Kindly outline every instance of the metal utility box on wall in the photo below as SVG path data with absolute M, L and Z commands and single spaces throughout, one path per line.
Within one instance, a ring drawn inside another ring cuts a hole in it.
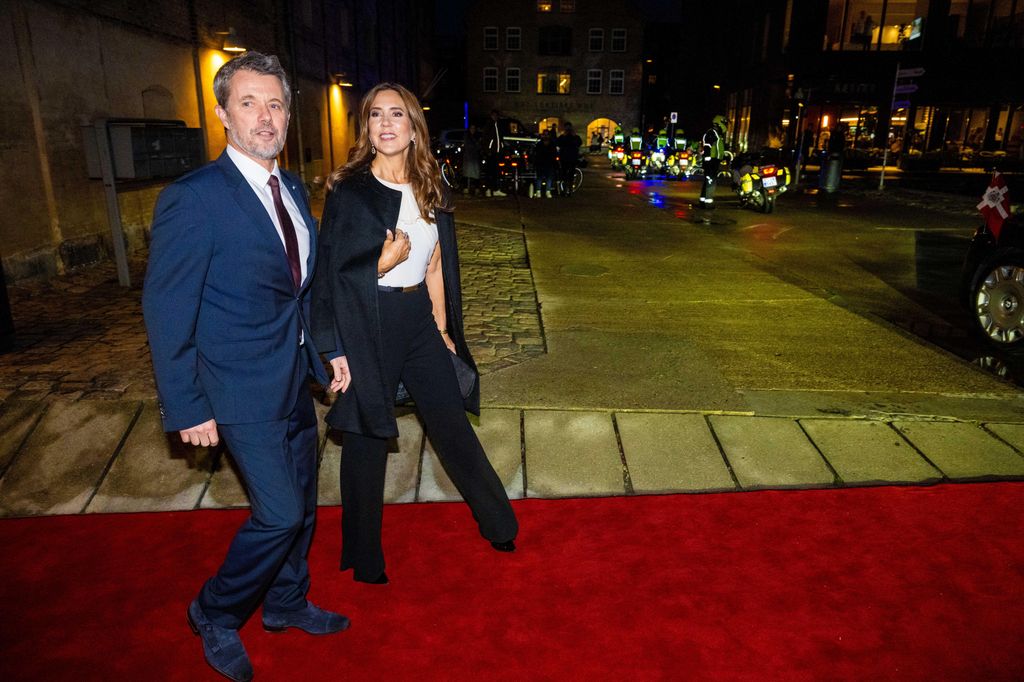
M 145 121 L 121 122 L 114 119 L 109 124 L 110 149 L 116 180 L 172 179 L 199 167 L 204 163 L 204 154 L 202 130 L 198 128 L 186 128 L 183 121 Z M 83 128 L 88 176 L 95 179 L 102 179 L 103 175 L 95 125 Z

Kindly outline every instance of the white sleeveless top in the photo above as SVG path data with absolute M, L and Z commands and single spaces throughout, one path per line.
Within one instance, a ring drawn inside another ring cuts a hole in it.
M 399 287 L 412 286 L 424 281 L 426 270 L 438 240 L 438 231 L 435 223 L 425 221 L 420 214 L 420 212 L 410 183 L 398 184 L 375 178 L 385 186 L 402 192 L 402 202 L 398 220 L 395 229 L 400 229 L 409 235 L 411 247 L 409 257 L 388 272 L 377 282 L 381 285 Z

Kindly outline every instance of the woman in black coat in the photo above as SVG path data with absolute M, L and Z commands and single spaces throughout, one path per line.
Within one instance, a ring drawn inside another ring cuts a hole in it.
M 378 584 L 388 582 L 380 537 L 388 439 L 398 435 L 393 405 L 400 382 L 414 400 L 445 470 L 469 505 L 483 535 L 498 551 L 513 551 L 518 525 L 511 505 L 466 416 L 466 410 L 479 414 L 479 382 L 463 396 L 450 353 L 455 353 L 476 373 L 464 339 L 458 257 L 452 213 L 443 194 L 440 173 L 427 145 L 429 138 L 424 115 L 414 95 L 398 84 L 382 83 L 366 94 L 360 108 L 359 138 L 350 162 L 331 173 L 320 232 L 317 266 L 312 285 L 311 329 L 316 347 L 326 354 L 335 374 L 331 389 L 340 392 L 325 421 L 344 435 L 341 468 L 342 520 L 342 570 L 353 568 L 355 580 Z

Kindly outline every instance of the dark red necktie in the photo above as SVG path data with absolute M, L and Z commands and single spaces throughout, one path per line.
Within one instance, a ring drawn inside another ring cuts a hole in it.
M 277 176 L 271 175 L 269 181 L 273 196 L 273 200 L 285 241 L 286 251 L 295 289 L 299 288 L 302 280 L 298 246 L 295 228 L 288 212 L 282 200 L 279 181 Z

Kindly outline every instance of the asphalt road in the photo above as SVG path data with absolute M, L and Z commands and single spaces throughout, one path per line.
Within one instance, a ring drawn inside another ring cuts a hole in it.
M 781 410 L 813 404 L 818 411 L 846 411 L 849 404 L 877 403 L 880 409 L 921 411 L 920 401 L 1018 395 L 1016 387 L 971 362 L 991 352 L 968 332 L 969 321 L 956 297 L 960 263 L 975 221 L 964 216 L 890 203 L 862 192 L 827 196 L 784 194 L 771 216 L 740 209 L 733 194 L 723 187 L 718 210 L 706 213 L 695 207 L 699 184 L 649 180 L 628 182 L 599 161 L 588 168 L 583 188 L 572 199 L 493 199 L 488 212 L 502 208 L 518 212 L 525 230 L 549 349 L 548 356 L 489 376 L 484 397 L 494 403 L 664 409 Z

